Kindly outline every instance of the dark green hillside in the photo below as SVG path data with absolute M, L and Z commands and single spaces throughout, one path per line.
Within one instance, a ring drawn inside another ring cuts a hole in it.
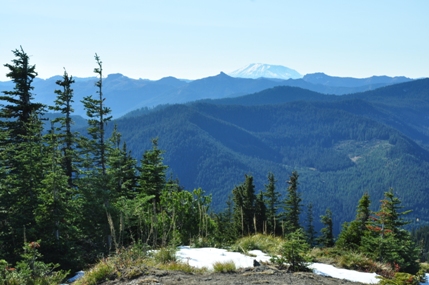
M 371 102 L 376 103 L 378 108 L 382 109 L 391 116 L 388 121 L 384 117 L 384 123 L 396 128 L 411 138 L 424 145 L 429 146 L 429 79 L 421 79 L 410 82 L 384 87 L 379 89 L 363 93 L 354 94 L 346 96 L 346 98 L 357 98 Z
M 278 104 L 289 102 L 298 101 L 331 101 L 338 100 L 340 97 L 333 95 L 327 95 L 319 93 L 298 87 L 284 86 L 279 86 L 271 88 L 253 94 L 236 97 L 232 98 L 228 98 L 213 100 L 208 100 L 206 101 L 214 104 L 231 105 L 241 105 L 246 106 L 255 105 Z
M 276 87 L 249 95 L 233 98 L 229 98 L 209 101 L 214 104 L 231 105 L 253 105 L 276 104 L 297 101 L 308 101 L 329 102 L 324 107 L 335 109 L 340 109 L 361 116 L 376 120 L 398 130 L 409 137 L 423 145 L 429 146 L 429 79 L 422 79 L 388 86 L 366 92 L 340 96 L 330 96 L 299 88 L 283 86 Z M 330 104 L 333 102 L 339 102 L 336 104 Z
M 364 191 L 368 191 L 374 200 L 378 200 L 388 188 L 393 186 L 405 205 L 415 210 L 414 214 L 424 220 L 427 209 L 424 205 L 429 202 L 427 181 L 429 172 L 428 153 L 398 131 L 374 120 L 358 115 L 359 110 L 371 110 L 364 101 L 359 108 L 348 108 L 355 105 L 355 101 L 345 101 L 332 104 L 315 102 L 294 102 L 280 105 L 248 106 L 215 105 L 211 104 L 175 105 L 144 116 L 117 121 L 118 127 L 131 150 L 138 158 L 148 148 L 152 137 L 158 137 L 160 148 L 166 150 L 165 161 L 186 189 L 201 187 L 209 193 L 213 193 L 213 205 L 218 210 L 222 208 L 233 187 L 241 182 L 245 173 L 254 175 L 257 189 L 262 189 L 269 171 L 274 173 L 278 181 L 278 189 L 285 189 L 287 176 L 295 169 L 300 173 L 300 187 L 305 203 L 313 203 L 316 215 L 321 215 L 328 206 L 333 212 L 337 228 L 342 221 L 351 220 L 355 214 L 354 207 Z

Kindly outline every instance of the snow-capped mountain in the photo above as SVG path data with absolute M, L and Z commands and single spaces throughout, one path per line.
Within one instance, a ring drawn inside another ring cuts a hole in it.
M 287 67 L 278 65 L 274 65 L 258 63 L 254 63 L 247 66 L 234 71 L 228 74 L 232 77 L 247 78 L 254 78 L 252 79 L 263 77 L 267 78 L 288 79 L 298 79 L 304 77 L 296 71 Z

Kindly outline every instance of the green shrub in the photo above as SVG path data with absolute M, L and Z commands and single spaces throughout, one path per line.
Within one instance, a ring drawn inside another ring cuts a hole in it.
M 38 250 L 40 246 L 40 241 L 27 243 L 23 246 L 24 252 L 21 256 L 22 260 L 18 262 L 15 268 L 9 266 L 8 262 L 5 260 L 0 260 L 0 285 L 52 285 L 57 285 L 66 278 L 68 272 L 64 271 L 55 271 L 59 266 L 58 264 L 46 263 L 40 260 L 42 257 Z
M 379 285 L 420 285 L 420 282 L 424 282 L 424 273 L 422 276 L 421 274 L 413 275 L 408 273 L 402 272 L 396 272 L 393 277 L 394 278 L 388 278 L 380 276 L 381 277 L 377 276 L 377 278 L 380 279 Z
M 294 272 L 301 271 L 310 271 L 308 264 L 311 260 L 309 253 L 309 248 L 304 231 L 301 229 L 299 229 L 293 233 L 289 234 L 285 242 L 283 243 L 279 252 L 280 256 L 272 256 L 271 261 L 281 267 L 284 267 L 287 263 L 289 270 Z

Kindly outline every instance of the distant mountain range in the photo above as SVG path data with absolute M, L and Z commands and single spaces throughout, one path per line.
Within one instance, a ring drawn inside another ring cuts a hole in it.
M 413 80 L 405 77 L 373 77 L 362 79 L 346 78 L 329 76 L 322 73 L 309 74 L 300 79 L 290 79 L 286 80 L 262 77 L 257 79 L 241 78 L 235 78 L 222 73 L 218 75 L 191 81 L 168 77 L 154 81 L 141 79 L 137 80 L 129 78 L 120 74 L 110 74 L 103 81 L 103 92 L 106 99 L 106 105 L 111 108 L 113 117 L 118 118 L 134 110 L 145 107 L 152 108 L 159 105 L 191 102 L 196 100 L 209 99 L 230 98 L 250 94 L 278 86 L 294 86 L 325 94 L 341 95 L 372 90 L 384 86 Z M 72 87 L 74 91 L 74 107 L 76 115 L 86 116 L 81 101 L 85 96 L 96 94 L 95 82 L 97 78 L 77 78 Z M 49 105 L 53 104 L 56 96 L 53 91 L 59 87 L 54 83 L 62 77 L 56 76 L 45 80 L 36 78 L 33 85 L 34 87 L 35 101 Z M 14 87 L 11 81 L 6 82 L 0 82 L 0 90 L 10 90 Z
M 256 79 L 261 77 L 287 80 L 288 79 L 298 79 L 303 76 L 296 71 L 287 67 L 279 65 L 273 65 L 258 63 L 254 63 L 229 73 L 231 77 Z

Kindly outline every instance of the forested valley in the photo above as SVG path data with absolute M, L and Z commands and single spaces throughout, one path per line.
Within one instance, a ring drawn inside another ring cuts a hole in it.
M 56 99 L 51 107 L 37 102 L 37 91 L 31 86 L 38 73 L 22 48 L 13 51 L 14 58 L 10 64 L 4 64 L 10 70 L 7 75 L 15 85 L 0 96 L 0 281 L 6 280 L 13 270 L 32 279 L 50 277 L 64 278 L 67 271 L 85 268 L 132 245 L 155 249 L 186 244 L 196 246 L 228 246 L 239 238 L 256 234 L 286 237 L 303 245 L 363 252 L 368 258 L 388 264 L 390 269 L 415 274 L 420 268 L 419 262 L 427 257 L 427 227 L 417 227 L 427 224 L 428 203 L 427 186 L 429 163 L 427 120 L 419 121 L 428 103 L 428 80 L 404 83 L 398 89 L 415 88 L 420 92 L 412 92 L 405 105 L 400 97 L 391 97 L 385 105 L 381 99 L 392 87 L 385 87 L 362 96 L 352 95 L 339 98 L 323 95 L 323 100 L 287 99 L 283 88 L 275 88 L 245 97 L 215 102 L 206 101 L 183 105 L 167 106 L 140 116 L 131 116 L 113 121 L 103 94 L 103 64 L 96 53 L 94 74 L 98 77 L 92 94 L 81 100 L 88 117 L 86 131 L 73 127 L 73 80 L 66 70 L 57 82 Z M 416 122 L 396 119 L 407 111 Z M 264 104 L 254 103 L 261 98 L 264 94 Z M 301 88 L 286 89 L 306 93 Z M 314 99 L 320 95 L 312 92 Z

